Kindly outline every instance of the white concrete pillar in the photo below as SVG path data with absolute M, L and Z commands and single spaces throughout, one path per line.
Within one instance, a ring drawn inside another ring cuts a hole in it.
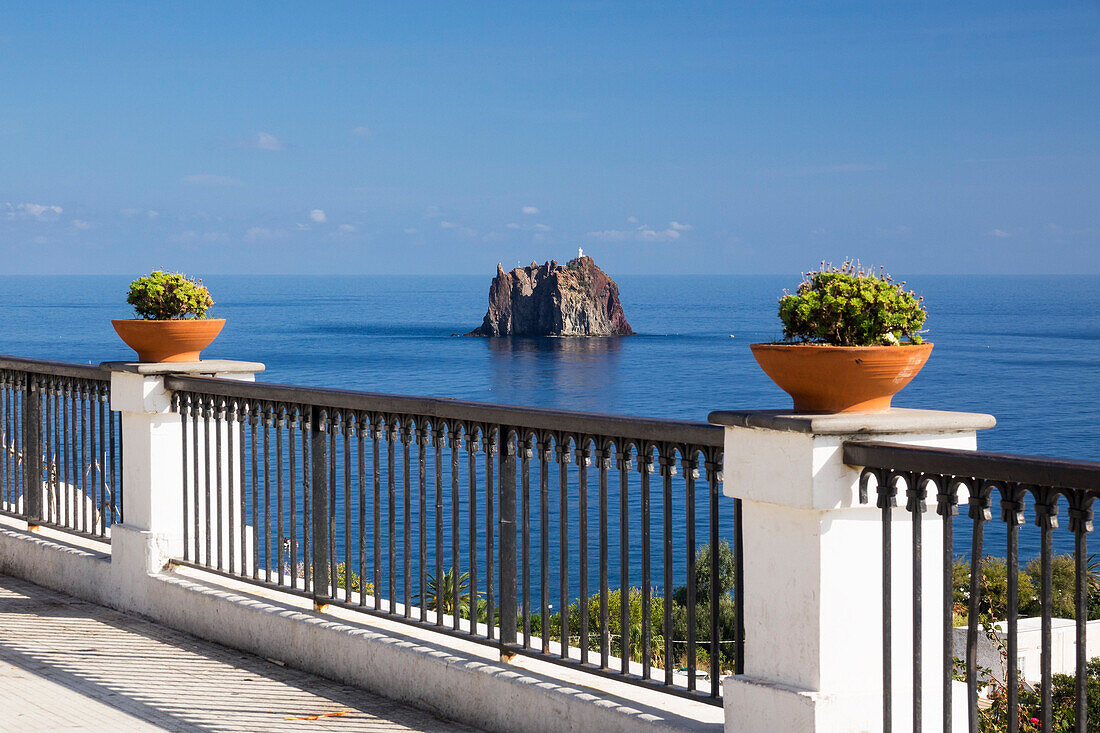
M 711 422 L 725 426 L 724 493 L 743 500 L 745 673 L 724 680 L 726 732 L 783 731 L 882 731 L 882 676 L 882 520 L 873 491 L 868 504 L 858 503 L 859 470 L 843 464 L 841 447 L 848 440 L 870 440 L 972 450 L 976 447 L 976 431 L 994 426 L 989 415 L 896 409 L 881 413 L 808 415 L 774 412 L 720 412 L 710 415 Z M 902 495 L 892 517 L 893 626 L 892 653 L 894 731 L 910 731 L 912 703 L 912 520 Z M 934 728 L 942 718 L 942 524 L 932 497 L 922 521 L 923 717 Z
M 182 427 L 180 415 L 172 410 L 171 393 L 164 388 L 164 377 L 169 375 L 209 376 L 250 381 L 265 367 L 260 363 L 217 360 L 188 363 L 107 363 L 102 366 L 111 372 L 111 409 L 121 413 L 122 473 L 124 496 L 124 522 L 113 526 L 111 531 L 112 561 L 122 572 L 147 573 L 161 571 L 171 557 L 181 557 L 183 549 L 183 502 L 184 478 L 182 460 Z

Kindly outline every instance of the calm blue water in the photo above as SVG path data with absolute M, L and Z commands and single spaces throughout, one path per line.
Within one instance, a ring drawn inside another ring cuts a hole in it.
M 780 408 L 790 401 L 755 365 L 747 345 L 779 337 L 775 298 L 783 288 L 796 286 L 798 277 L 622 276 L 619 280 L 626 315 L 639 335 L 620 339 L 480 339 L 451 337 L 479 325 L 484 312 L 489 277 L 276 277 L 218 276 L 205 279 L 218 302 L 214 314 L 228 319 L 227 327 L 205 356 L 262 361 L 268 366 L 263 381 L 449 397 L 525 405 L 698 420 L 717 408 Z M 979 436 L 981 449 L 1100 460 L 1100 277 L 927 276 L 910 278 L 908 285 L 923 295 L 930 313 L 928 338 L 937 344 L 927 368 L 894 400 L 897 406 L 988 412 L 998 417 L 998 427 Z M 130 316 L 124 298 L 128 277 L 0 277 L 0 353 L 89 363 L 133 357 L 110 328 L 109 319 Z M 1037 530 L 1030 528 L 1020 538 L 1023 556 L 1037 553 Z M 957 530 L 956 552 L 968 552 L 969 534 L 964 517 Z M 997 555 L 1003 536 L 996 524 L 987 531 L 987 548 Z M 1068 531 L 1056 534 L 1059 552 L 1073 548 Z

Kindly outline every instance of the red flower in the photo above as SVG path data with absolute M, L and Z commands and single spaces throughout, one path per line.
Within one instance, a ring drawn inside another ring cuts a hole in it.
M 1037 718 L 1032 717 L 1031 719 L 1030 717 L 1030 722 L 1034 725 L 1040 725 L 1040 720 Z

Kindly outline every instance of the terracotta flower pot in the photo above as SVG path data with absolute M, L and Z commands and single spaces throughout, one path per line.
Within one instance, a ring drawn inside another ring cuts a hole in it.
M 190 362 L 199 360 L 201 350 L 207 347 L 219 334 L 225 323 L 225 319 L 150 320 L 127 319 L 112 321 L 112 325 L 125 343 L 137 352 L 139 362 Z
M 909 383 L 925 364 L 933 347 L 932 343 L 892 346 L 842 347 L 817 344 L 761 344 L 750 345 L 752 353 L 763 370 L 778 386 L 792 396 L 795 410 L 806 412 L 836 412 L 881 411 L 888 409 L 893 396 Z

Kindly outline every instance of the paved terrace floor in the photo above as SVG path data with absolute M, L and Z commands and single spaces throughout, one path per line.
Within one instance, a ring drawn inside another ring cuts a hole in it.
M 474 731 L 402 704 L 184 634 L 8 576 L 0 575 L 0 731 Z

